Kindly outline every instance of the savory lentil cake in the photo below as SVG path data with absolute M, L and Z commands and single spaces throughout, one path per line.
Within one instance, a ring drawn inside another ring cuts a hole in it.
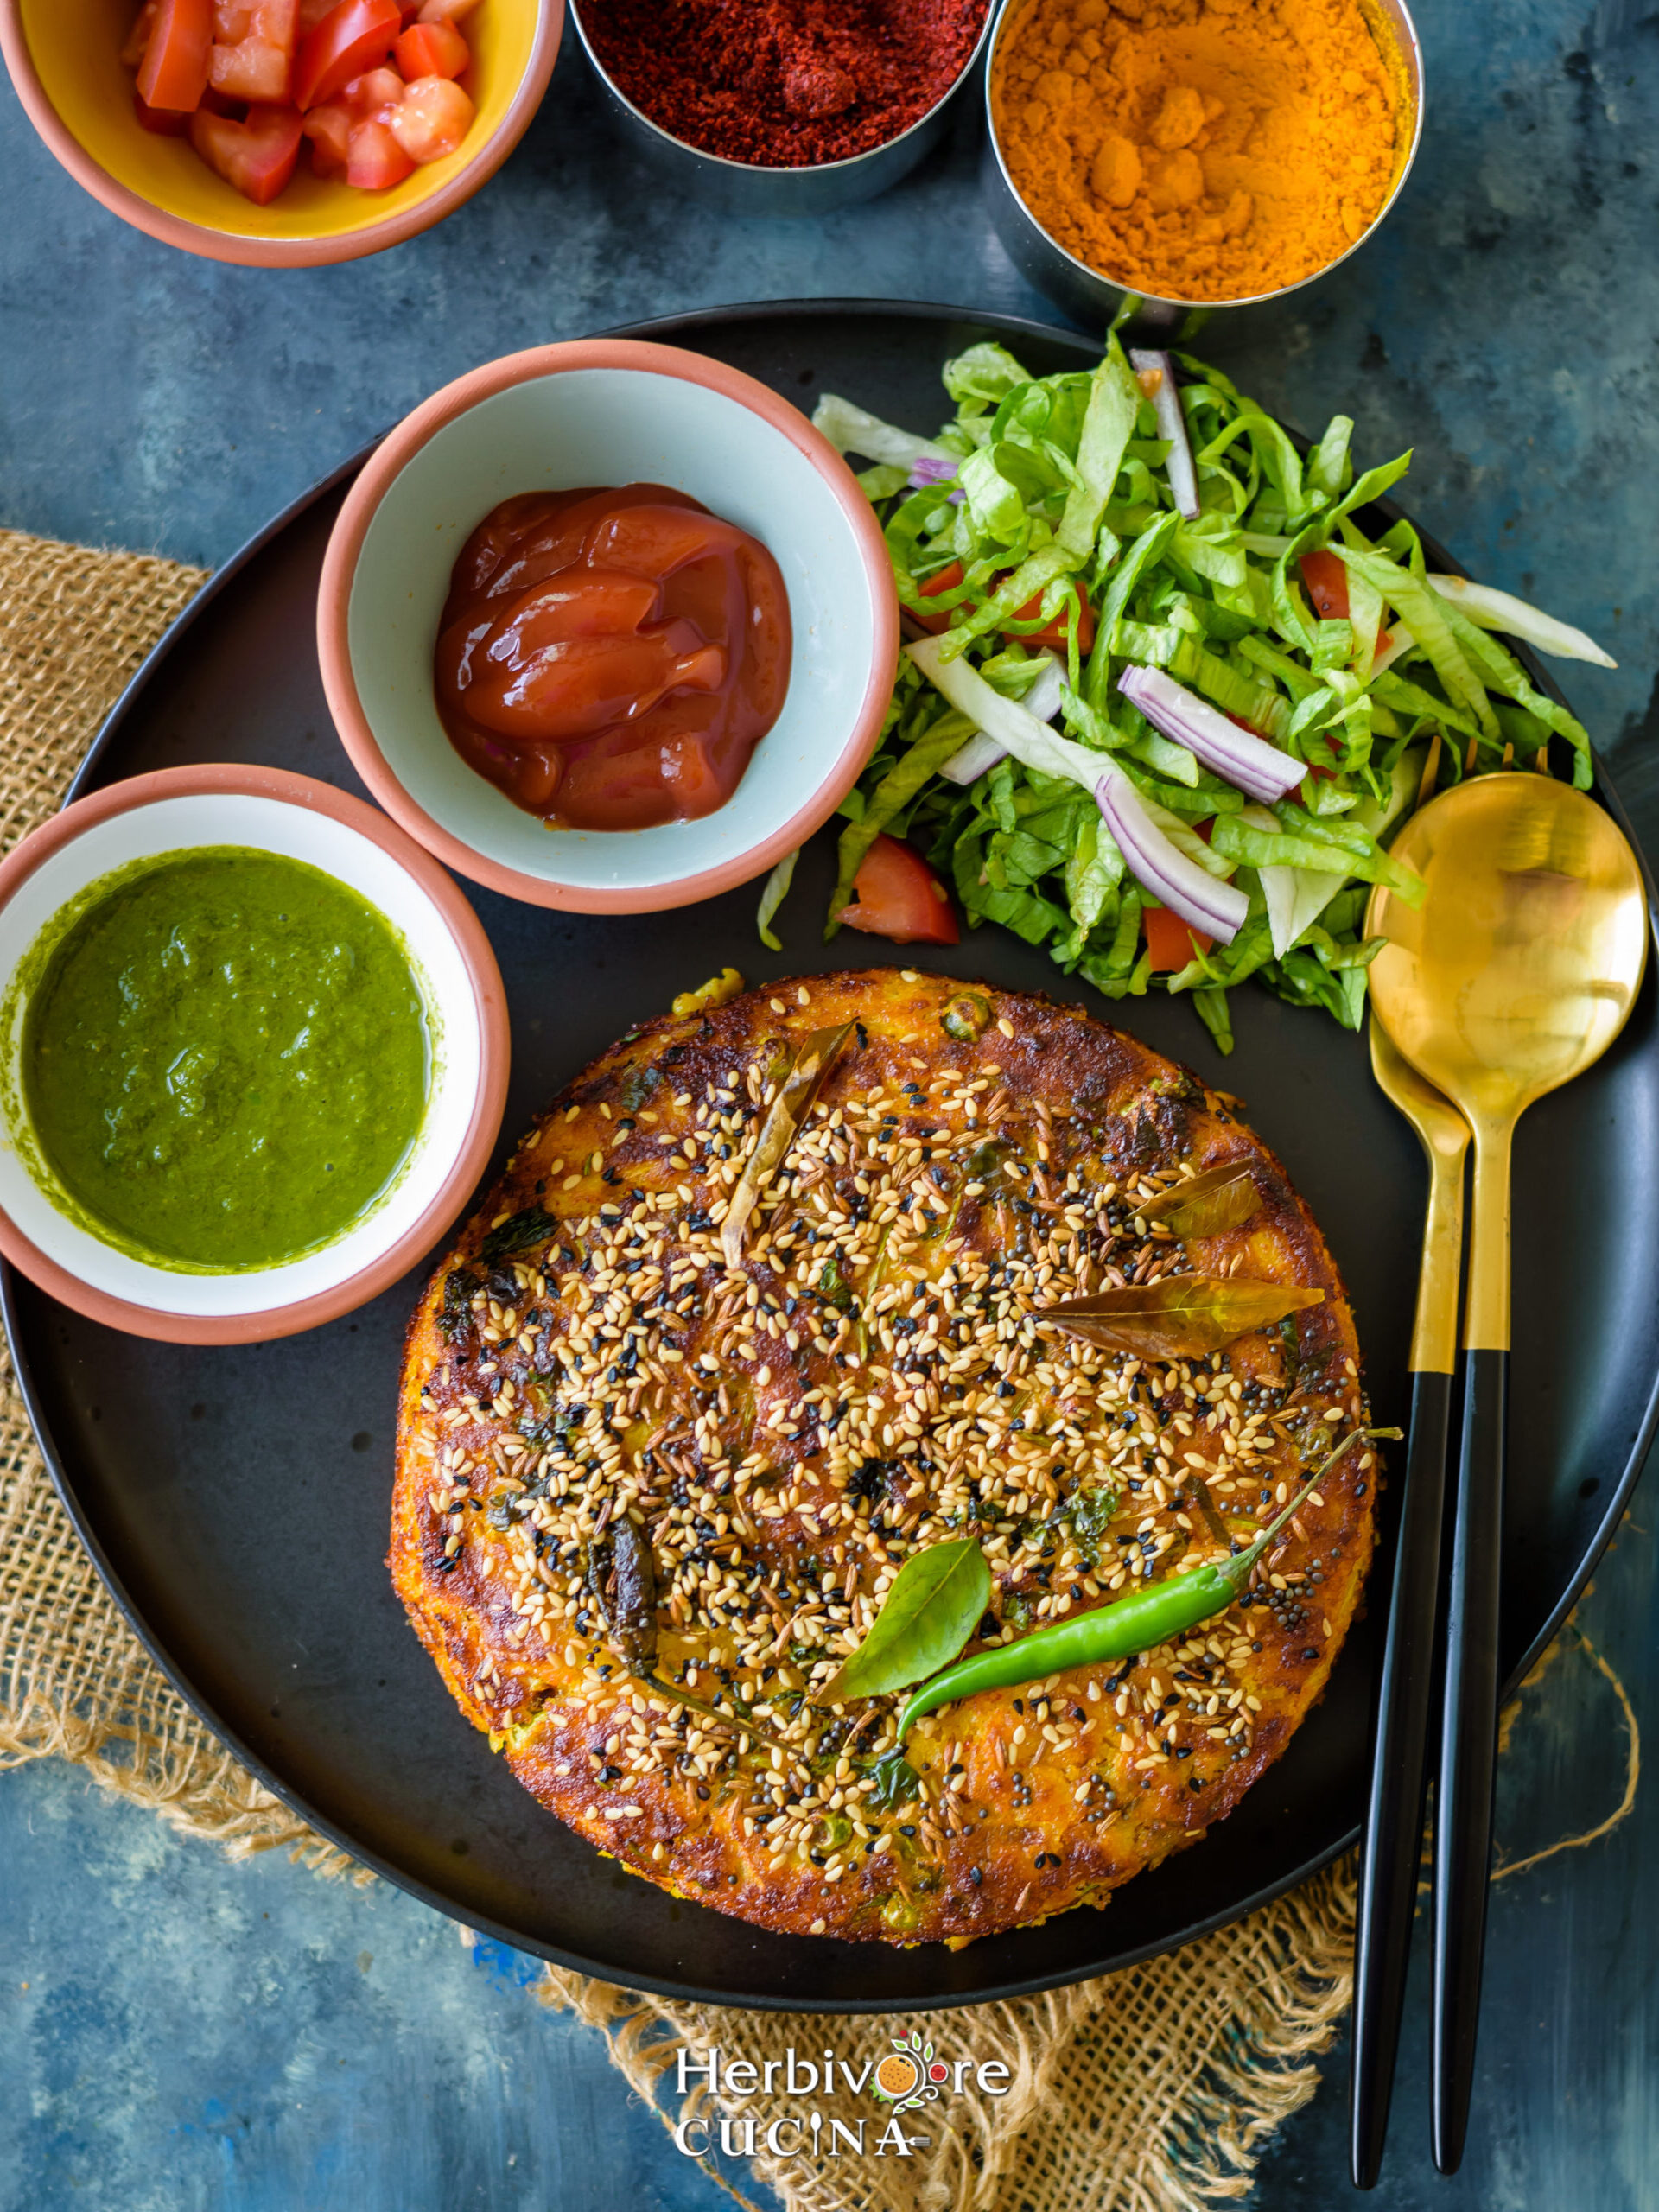
M 553 1103 L 434 1276 L 407 1332 L 390 1567 L 411 1620 L 460 1705 L 543 1803 L 593 1842 L 672 1892 L 779 1930 L 897 1942 L 963 1941 L 1092 1902 L 1204 1834 L 1281 1752 L 1324 1686 L 1355 1607 L 1373 1544 L 1374 1455 L 1359 1438 L 1284 1532 L 1237 1605 L 1156 1649 L 959 1700 L 919 1720 L 894 1758 L 900 1694 L 830 1705 L 819 1694 L 869 1628 L 902 1563 L 923 1547 L 976 1535 L 994 1591 L 969 1653 L 1243 1546 L 1366 1414 L 1350 1305 L 1321 1235 L 1276 1160 L 1222 1093 L 1076 1007 L 886 968 L 693 995 L 606 1052 Z M 1038 1318 L 1060 1300 L 1183 1271 L 1316 1287 L 1324 1300 L 1201 1357 L 1132 1357 Z M 1260 1204 L 1236 1227 L 1185 1238 L 1158 1218 L 1157 1193 L 1227 1161 L 1245 1161 Z

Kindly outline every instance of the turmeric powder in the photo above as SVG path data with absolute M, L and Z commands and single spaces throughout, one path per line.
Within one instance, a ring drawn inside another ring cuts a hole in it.
M 1411 136 L 1403 67 L 1385 29 L 1373 27 L 1365 0 L 1027 0 L 998 40 L 992 77 L 992 113 L 998 142 L 1014 188 L 1038 223 L 1075 258 L 1133 290 L 1203 304 L 1244 299 L 1292 285 L 1337 260 L 1364 232 L 1387 200 Z

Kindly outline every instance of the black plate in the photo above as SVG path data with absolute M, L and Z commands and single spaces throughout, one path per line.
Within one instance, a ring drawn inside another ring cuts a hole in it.
M 159 1346 L 95 1325 L 7 1273 L 4 1316 L 18 1370 L 60 1493 L 117 1599 L 181 1692 L 276 1792 L 362 1860 L 431 1904 L 517 1946 L 626 1985 L 721 2002 L 864 2011 L 981 2000 L 1069 1982 L 1159 1953 L 1271 1898 L 1338 1853 L 1357 1834 L 1379 1617 L 1357 1625 L 1323 1703 L 1237 1811 L 1205 1841 L 1128 1886 L 1110 1905 L 950 1952 L 780 1937 L 669 1897 L 605 1859 L 539 1808 L 461 1716 L 403 1618 L 384 1568 L 400 1338 L 423 1278 L 416 1274 L 351 1319 L 274 1345 L 206 1350 Z M 1628 1029 L 1594 1072 L 1526 1116 L 1516 1149 L 1516 1335 L 1503 1589 L 1505 1673 L 1517 1674 L 1558 1626 L 1615 1525 L 1654 1428 L 1659 1325 L 1659 1011 L 1653 965 Z M 1187 1007 L 1159 996 L 1112 1008 L 1008 934 L 988 927 L 929 964 L 1077 1000 L 1240 1093 L 1314 1209 L 1351 1288 L 1378 1418 L 1400 1421 L 1424 1181 L 1414 1136 L 1372 1085 L 1361 1039 L 1252 989 L 1240 995 L 1236 1055 L 1221 1062 Z M 314 645 L 314 595 L 326 541 L 353 464 L 275 523 L 202 593 L 135 679 L 79 779 L 82 791 L 153 768 L 229 758 L 294 769 L 358 790 L 324 707 Z M 819 941 L 834 833 L 809 849 L 783 917 L 784 955 L 766 956 L 754 937 L 753 887 L 677 917 L 588 918 L 544 912 L 467 887 L 499 957 L 512 1011 L 514 1066 L 505 1128 L 511 1135 L 624 1028 L 729 962 L 751 979 L 886 957 L 880 939 Z M 1090 363 L 1094 350 L 1077 335 L 933 308 L 807 302 L 726 311 L 650 327 L 744 369 L 808 408 L 828 388 L 925 430 L 942 419 L 941 361 L 982 336 L 1004 338 L 1039 372 Z

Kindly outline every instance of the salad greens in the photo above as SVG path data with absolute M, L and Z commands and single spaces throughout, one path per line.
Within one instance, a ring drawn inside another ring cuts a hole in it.
M 1350 418 L 1338 415 L 1306 455 L 1280 424 L 1213 368 L 1181 354 L 1179 396 L 1189 453 L 1158 435 L 1159 369 L 1135 372 L 1114 334 L 1097 368 L 1034 378 L 1001 345 L 981 343 L 945 364 L 944 380 L 957 412 L 934 439 L 920 438 L 826 396 L 814 421 L 839 448 L 869 462 L 859 480 L 881 515 L 909 635 L 878 748 L 849 800 L 827 936 L 834 936 L 860 865 L 880 832 L 908 839 L 946 876 L 971 923 L 1001 923 L 1114 999 L 1160 987 L 1188 994 L 1221 1050 L 1231 1049 L 1229 990 L 1247 977 L 1357 1028 L 1376 944 L 1360 935 L 1371 884 L 1420 898 L 1419 879 L 1388 857 L 1386 835 L 1433 783 L 1513 764 L 1546 766 L 1549 737 L 1563 740 L 1576 785 L 1591 781 L 1590 741 L 1580 722 L 1534 685 L 1494 627 L 1555 652 L 1607 663 L 1592 640 L 1500 592 L 1430 573 L 1416 531 L 1403 519 L 1372 538 L 1357 517 L 1405 474 L 1410 455 L 1355 474 Z M 1155 975 L 1142 915 L 1163 903 L 1194 931 L 1185 964 Z M 788 882 L 782 868 L 766 887 L 765 935 Z M 1196 472 L 1198 513 L 1179 512 L 1171 476 L 1188 488 Z M 1131 683 L 1158 724 L 1119 685 L 1135 669 Z

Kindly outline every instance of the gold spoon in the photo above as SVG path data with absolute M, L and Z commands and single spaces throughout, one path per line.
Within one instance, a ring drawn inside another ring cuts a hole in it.
M 1412 1398 L 1408 1454 L 1384 1651 L 1380 1673 L 1357 1913 L 1351 2076 L 1351 2168 L 1356 2189 L 1374 2187 L 1382 2161 L 1403 2004 L 1421 1857 L 1450 1418 L 1455 1370 L 1464 1215 L 1464 1167 L 1471 1132 L 1462 1116 L 1403 1058 L 1374 1016 L 1370 1026 L 1371 1063 L 1379 1086 L 1416 1129 L 1429 1166 L 1430 1181 L 1411 1354 Z
M 1433 2155 L 1441 2172 L 1455 2172 L 1461 2158 L 1471 2087 L 1484 1940 L 1496 1751 L 1501 1518 L 1510 1320 L 1510 1166 L 1514 1127 L 1527 1106 L 1586 1070 L 1608 1049 L 1629 1015 L 1645 968 L 1649 925 L 1642 872 L 1626 839 L 1595 802 L 1544 775 L 1502 772 L 1458 785 L 1410 818 L 1392 849 L 1424 876 L 1428 895 L 1418 908 L 1379 886 L 1369 904 L 1367 931 L 1388 939 L 1370 970 L 1374 1014 L 1406 1059 L 1461 1113 L 1472 1131 L 1475 1156 L 1460 1465 L 1446 1618 L 1446 1660 L 1434 1838 Z

